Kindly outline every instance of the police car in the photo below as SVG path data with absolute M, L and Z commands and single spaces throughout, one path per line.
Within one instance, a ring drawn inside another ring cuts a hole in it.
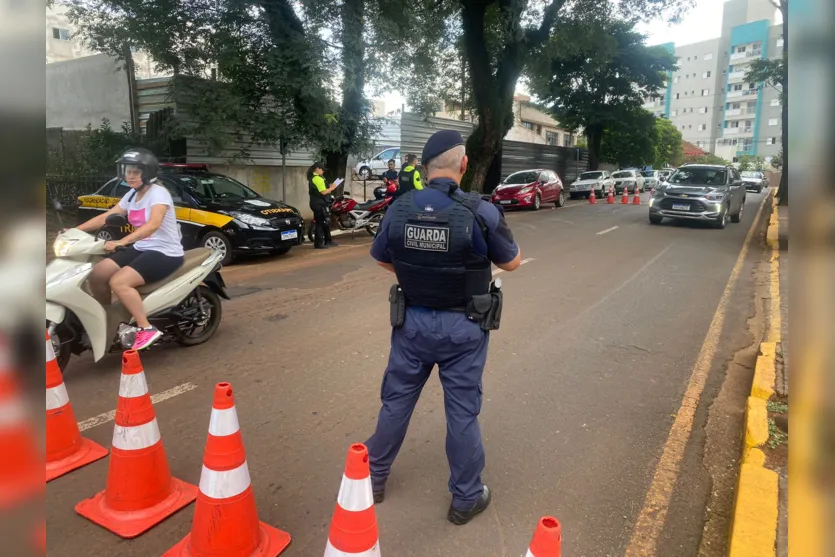
M 161 163 L 158 182 L 169 190 L 173 198 L 185 250 L 201 246 L 219 250 L 224 254 L 223 265 L 229 264 L 236 253 L 266 252 L 278 255 L 286 253 L 294 246 L 303 242 L 304 221 L 298 209 L 281 202 L 265 198 L 244 185 L 227 176 L 210 172 L 205 165 Z M 115 177 L 93 194 L 78 197 L 78 212 L 79 224 L 114 206 L 130 190 L 124 182 Z M 133 230 L 128 226 L 115 231 L 106 227 L 99 231 L 98 237 L 107 240 L 121 238 Z

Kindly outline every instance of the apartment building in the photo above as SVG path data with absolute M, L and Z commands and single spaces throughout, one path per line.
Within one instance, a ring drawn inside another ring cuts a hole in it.
M 777 23 L 778 12 L 769 0 L 727 0 L 723 7 L 722 33 L 719 38 L 686 45 L 661 45 L 672 50 L 678 59 L 679 69 L 669 76 L 666 90 L 658 97 L 647 102 L 644 107 L 657 115 L 669 118 L 681 132 L 684 140 L 728 160 L 746 154 L 762 156 L 769 159 L 780 151 L 780 120 L 781 110 L 778 92 L 772 88 L 745 82 L 746 69 L 752 60 L 763 58 L 773 59 L 782 56 L 782 24 Z

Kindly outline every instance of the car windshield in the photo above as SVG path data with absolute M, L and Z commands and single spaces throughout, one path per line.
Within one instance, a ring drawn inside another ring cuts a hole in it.
M 763 177 L 762 173 L 758 172 L 750 171 L 744 171 L 740 174 L 744 177 L 757 178 L 761 179 Z
M 578 179 L 581 180 L 593 180 L 601 178 L 604 174 L 601 172 L 583 172 L 585 173 L 581 173 Z
M 505 184 L 529 184 L 534 182 L 538 180 L 539 175 L 539 171 L 525 171 L 512 174 L 505 179 Z
M 645 177 L 655 177 L 655 171 L 643 171 L 645 172 L 641 172 L 641 175 Z
M 253 199 L 261 196 L 245 186 L 225 176 L 214 174 L 207 175 L 178 175 L 177 180 L 189 191 L 202 200 L 231 199 Z
M 632 172 L 630 171 L 624 171 L 620 172 L 616 172 L 612 174 L 613 179 L 614 178 L 632 178 L 634 177 Z
M 715 185 L 726 185 L 727 169 L 701 168 L 689 168 L 687 169 L 679 169 L 670 177 L 669 182 L 673 184 Z

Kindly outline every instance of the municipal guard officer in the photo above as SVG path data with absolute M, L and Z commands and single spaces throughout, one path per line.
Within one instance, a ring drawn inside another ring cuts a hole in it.
M 408 154 L 404 165 L 398 175 L 398 189 L 394 197 L 399 197 L 410 191 L 423 189 L 420 174 L 416 168 L 417 160 L 417 156 L 413 154 Z
M 389 207 L 370 252 L 382 267 L 396 274 L 398 282 L 390 292 L 392 326 L 391 351 L 381 390 L 382 404 L 375 433 L 367 440 L 375 502 L 383 502 L 387 477 L 404 439 L 413 410 L 433 367 L 437 364 L 444 393 L 447 424 L 446 450 L 450 469 L 449 489 L 453 496 L 447 519 L 456 524 L 465 524 L 489 505 L 492 496 L 480 477 L 486 461 L 478 421 L 482 400 L 482 375 L 487 355 L 489 331 L 498 328 L 502 301 L 501 289 L 491 282 L 491 263 L 508 272 L 520 266 L 520 251 L 499 210 L 476 194 L 463 193 L 458 187 L 468 163 L 461 134 L 453 130 L 436 131 L 426 144 L 421 157 L 430 178 L 426 188 L 406 192 Z

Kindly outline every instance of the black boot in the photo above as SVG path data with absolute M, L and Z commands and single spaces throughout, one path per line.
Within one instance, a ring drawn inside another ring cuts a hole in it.
M 382 483 L 375 482 L 372 476 L 372 486 L 373 500 L 375 504 L 379 504 L 383 502 L 385 498 L 385 493 L 386 485 L 384 480 Z
M 486 484 L 485 486 L 484 484 L 482 493 L 473 506 L 468 510 L 460 510 L 456 509 L 451 505 L 448 512 L 448 520 L 454 524 L 459 525 L 464 525 L 477 515 L 484 511 L 489 505 L 491 501 L 491 494 Z

